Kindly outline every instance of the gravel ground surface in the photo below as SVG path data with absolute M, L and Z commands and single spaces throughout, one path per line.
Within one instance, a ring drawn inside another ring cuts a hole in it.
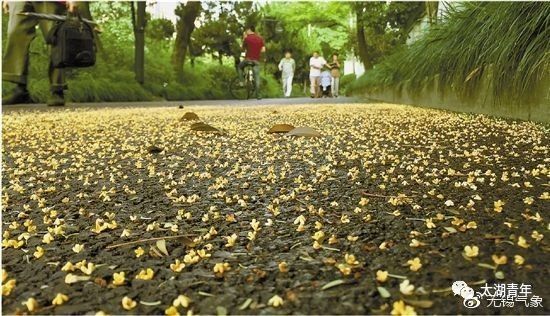
M 550 314 L 548 219 L 550 202 L 549 167 L 549 126 L 388 104 L 325 104 L 242 106 L 169 106 L 165 107 L 36 109 L 18 108 L 3 110 L 2 306 L 4 313 L 59 314 L 107 313 L 112 314 L 391 314 Z M 478 308 L 466 308 L 451 287 L 455 281 L 464 281 L 478 293 L 484 284 L 511 283 L 532 285 L 526 300 L 533 308 L 516 301 L 515 307 L 488 307 L 488 297 L 482 297 Z M 272 125 L 282 123 L 313 128 L 321 137 L 292 136 L 266 133 Z M 205 127 L 183 119 L 185 112 L 193 112 L 220 132 L 199 132 L 191 130 Z M 539 296 L 543 306 L 535 306 Z

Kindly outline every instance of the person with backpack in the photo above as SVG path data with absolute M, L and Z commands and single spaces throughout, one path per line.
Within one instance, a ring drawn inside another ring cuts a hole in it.
M 37 24 L 39 26 L 45 38 L 46 38 L 54 26 L 56 22 L 51 20 L 42 19 L 32 16 L 21 15 L 20 13 L 29 12 L 48 14 L 65 15 L 67 11 L 73 12 L 77 10 L 76 1 L 7 1 L 3 0 L 3 7 L 4 11 L 9 13 L 9 20 L 7 32 L 7 40 L 5 46 L 5 51 L 2 62 L 2 80 L 14 83 L 16 86 L 14 90 L 2 99 L 3 104 L 29 103 L 31 100 L 27 87 L 29 60 L 29 51 L 30 45 L 35 36 Z M 51 106 L 63 106 L 65 103 L 64 92 L 67 88 L 63 69 L 53 67 L 51 60 L 48 71 L 50 86 L 50 95 L 46 103 Z

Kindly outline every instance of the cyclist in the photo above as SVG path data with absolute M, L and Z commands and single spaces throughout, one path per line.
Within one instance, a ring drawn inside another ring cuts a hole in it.
M 240 62 L 238 66 L 239 78 L 244 79 L 243 69 L 248 65 L 253 65 L 253 71 L 255 84 L 256 96 L 259 101 L 261 99 L 260 88 L 260 59 L 261 53 L 265 52 L 265 47 L 263 38 L 256 34 L 254 25 L 249 25 L 243 35 L 243 48 L 246 52 L 244 60 Z

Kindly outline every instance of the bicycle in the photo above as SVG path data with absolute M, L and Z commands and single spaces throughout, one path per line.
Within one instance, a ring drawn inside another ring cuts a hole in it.
M 236 99 L 247 100 L 257 94 L 253 68 L 256 65 L 252 62 L 246 61 L 243 70 L 244 75 L 244 79 L 238 76 L 232 80 L 230 87 L 230 92 L 232 96 Z

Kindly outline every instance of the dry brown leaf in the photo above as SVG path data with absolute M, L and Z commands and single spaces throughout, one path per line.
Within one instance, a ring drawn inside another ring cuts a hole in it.
M 320 137 L 322 136 L 318 131 L 313 128 L 305 126 L 301 127 L 297 127 L 292 130 L 288 132 L 288 135 L 293 136 L 312 137 Z
M 188 121 L 199 120 L 199 116 L 196 113 L 192 112 L 186 112 L 180 120 L 183 121 Z
M 273 133 L 287 133 L 295 128 L 293 125 L 287 124 L 275 124 L 266 132 L 270 134 Z

